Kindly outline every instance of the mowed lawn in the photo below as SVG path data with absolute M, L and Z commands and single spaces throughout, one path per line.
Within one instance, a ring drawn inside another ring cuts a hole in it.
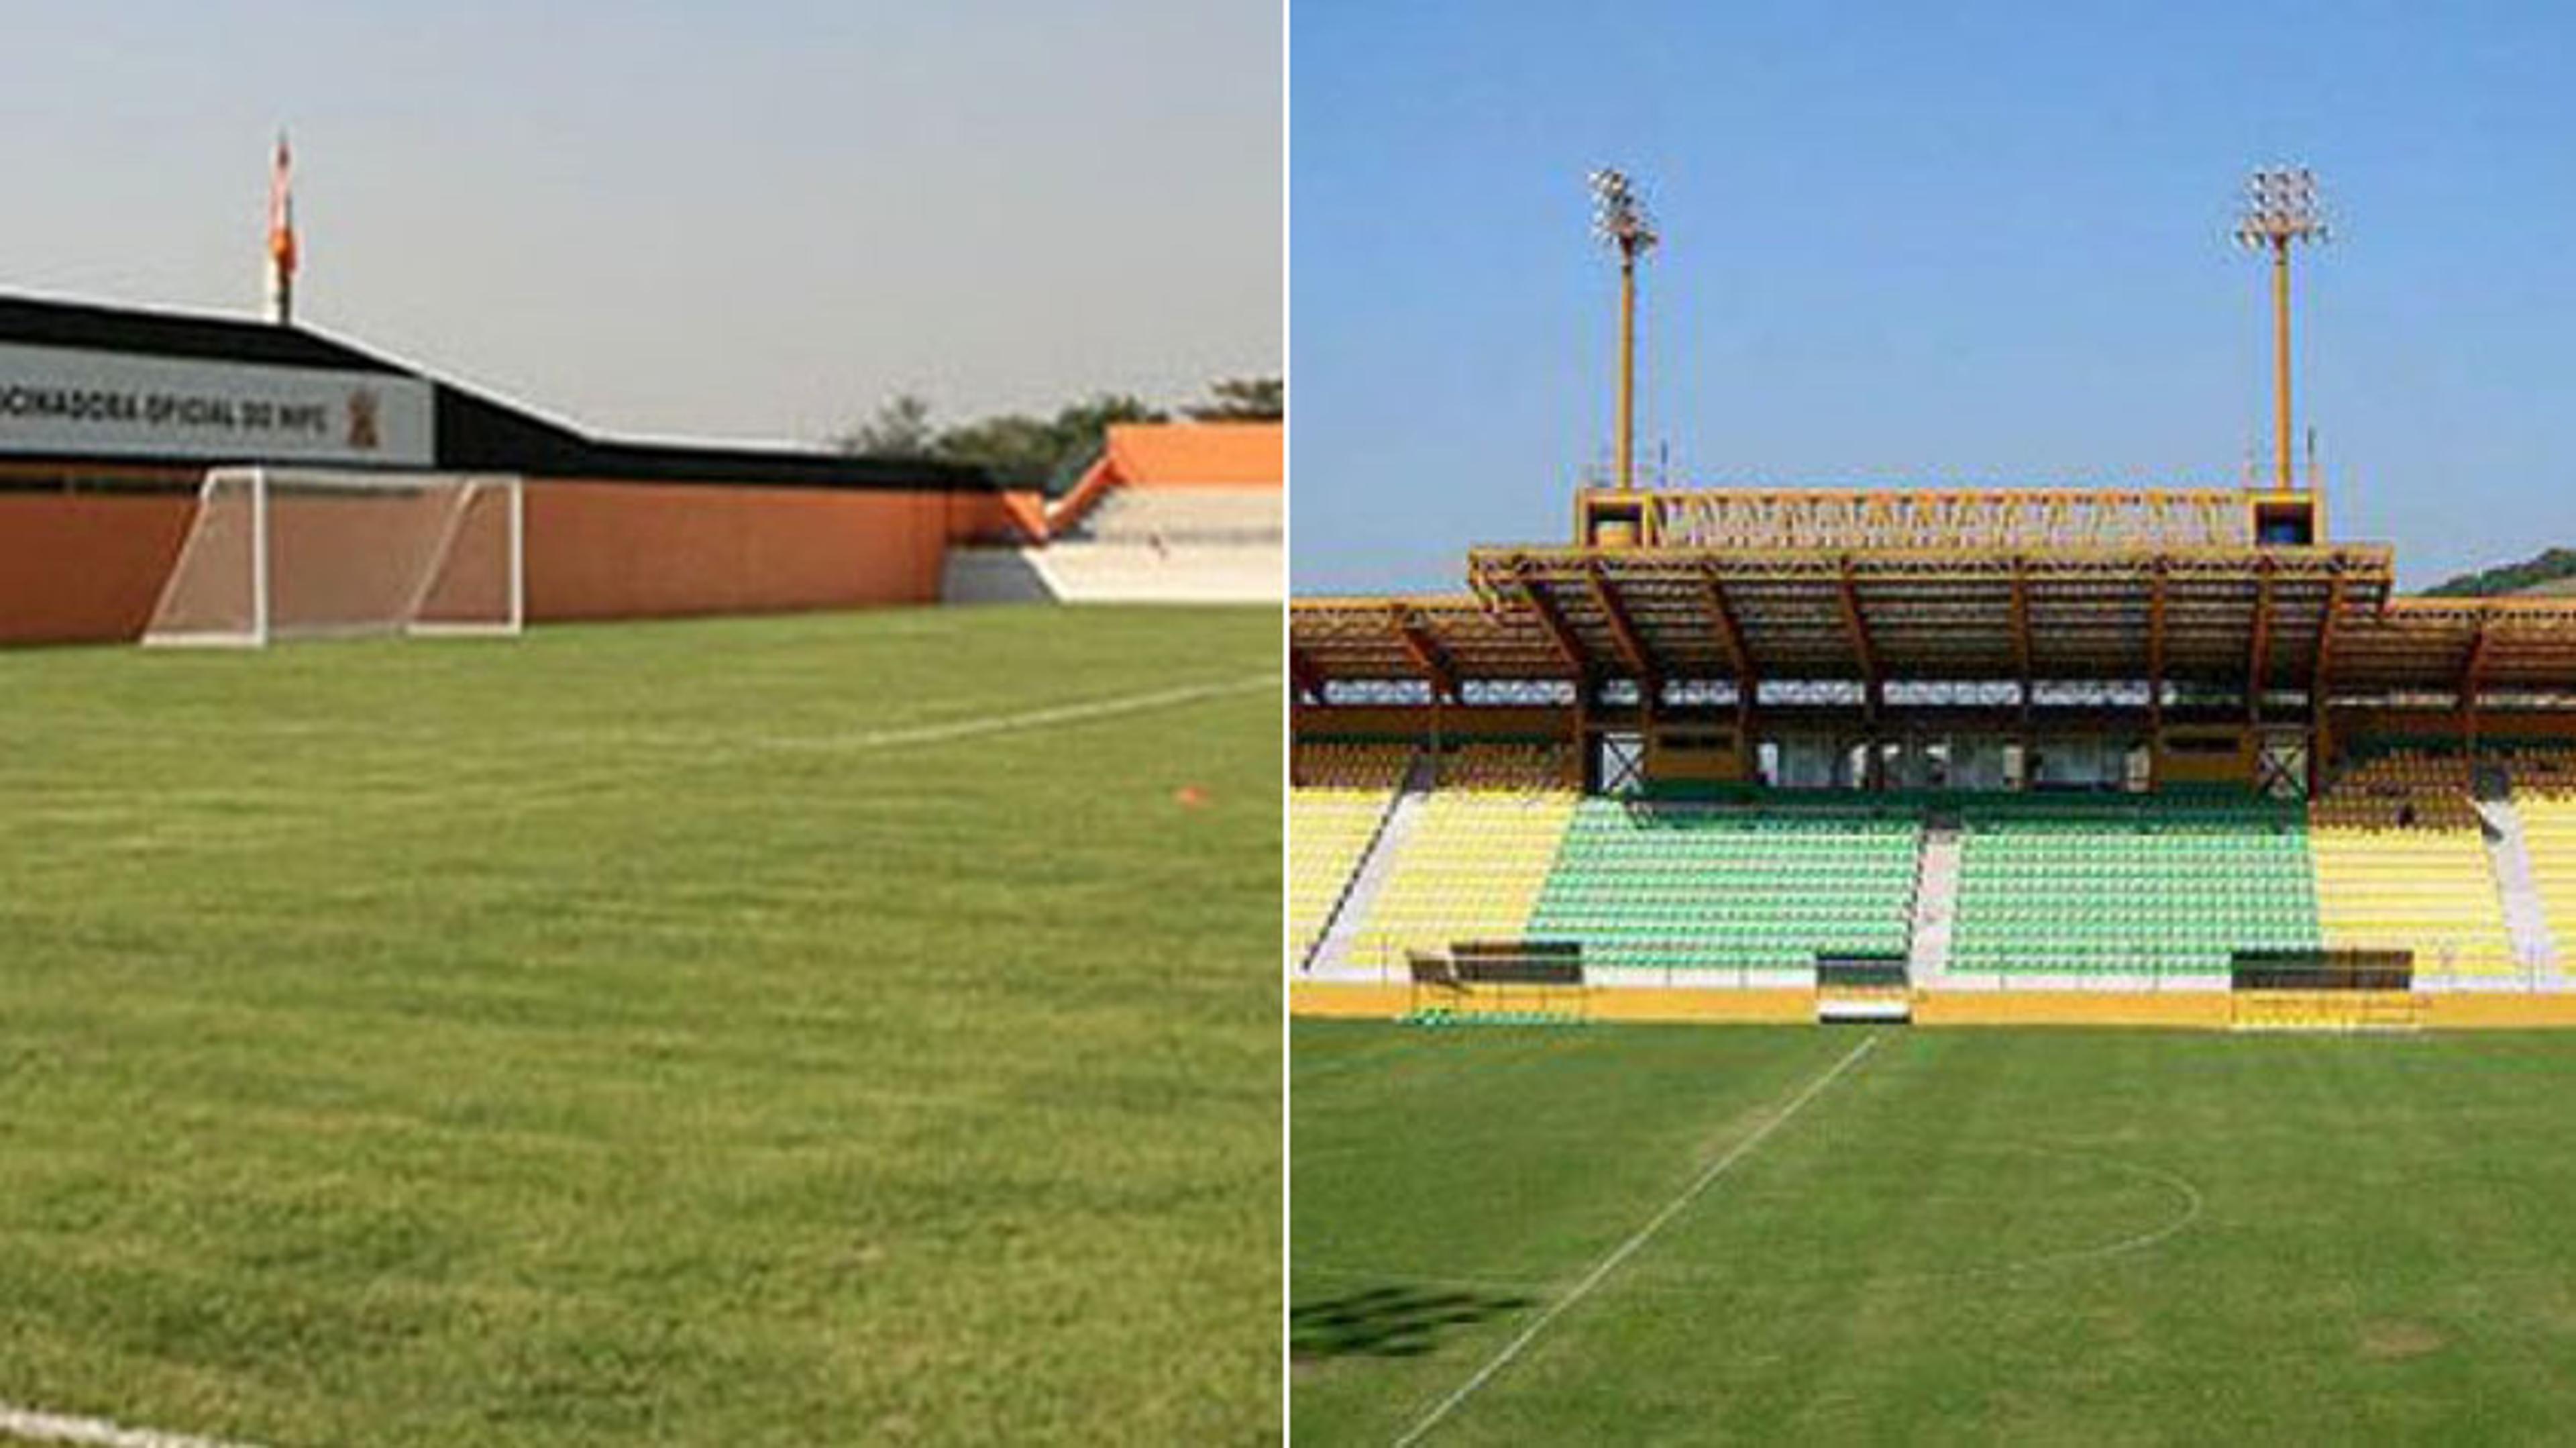
M 1278 1431 L 1280 634 L 1276 610 L 961 609 L 540 629 L 520 641 L 308 644 L 243 655 L 92 649 L 0 652 L 0 1401 L 167 1430 L 283 1444 L 1249 1441 Z
M 1301 1021 L 1292 1034 L 1291 1425 L 1298 1442 L 1389 1444 L 1428 1421 L 1418 1442 L 2183 1442 L 2564 1441 L 2576 1399 L 2576 1035 L 2326 1039 L 2158 1033 L 1880 1029 L 1879 1038 L 1445 1415 L 1433 1412 L 1618 1247 L 1870 1037 L 1847 1029 L 1638 1027 L 1451 1030 Z

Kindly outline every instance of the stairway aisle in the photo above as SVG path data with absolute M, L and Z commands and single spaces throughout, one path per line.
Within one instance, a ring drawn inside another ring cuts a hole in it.
M 1928 823 L 1923 833 L 1911 922 L 1907 971 L 1915 985 L 1937 984 L 1947 974 L 1957 901 L 1961 848 L 1961 830 L 1955 822 Z
M 1351 944 L 1362 922 L 1369 916 L 1419 818 L 1427 794 L 1421 788 L 1419 767 L 1395 797 L 1386 817 L 1354 871 L 1352 881 L 1337 902 L 1313 953 L 1304 966 L 1310 978 L 1331 978 L 1348 968 Z M 1377 979 L 1375 970 L 1366 970 L 1366 978 Z
M 2559 967 L 2543 904 L 2535 886 L 2528 844 L 2520 817 L 2508 797 L 2479 798 L 2474 805 L 2486 827 L 2482 829 L 2516 963 L 2527 969 L 2554 974 Z

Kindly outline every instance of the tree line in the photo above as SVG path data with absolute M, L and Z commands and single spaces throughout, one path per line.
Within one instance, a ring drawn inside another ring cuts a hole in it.
M 2552 547 L 2529 559 L 2456 576 L 2425 590 L 2431 596 L 2476 597 L 2515 594 L 2576 575 L 2576 550 Z
M 867 455 L 924 457 L 981 466 L 1007 487 L 1057 492 L 1069 487 L 1098 454 L 1110 424 L 1172 421 L 1176 412 L 1127 394 L 1103 393 L 1069 402 L 1049 415 L 1001 413 L 943 426 L 927 398 L 905 391 L 889 398 L 870 415 L 831 441 L 842 451 Z M 1276 377 L 1221 378 L 1208 385 L 1206 398 L 1178 407 L 1176 415 L 1198 421 L 1272 421 L 1284 418 L 1284 380 Z

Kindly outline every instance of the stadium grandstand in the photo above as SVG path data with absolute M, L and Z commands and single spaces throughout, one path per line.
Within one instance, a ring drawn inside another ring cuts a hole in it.
M 1045 508 L 1042 525 L 1023 541 L 957 549 L 949 558 L 942 594 L 951 601 L 1174 602 L 1265 602 L 1280 599 L 1284 565 L 1284 432 L 1275 421 L 1112 424 L 1099 454 L 1068 492 Z
M 2319 480 L 2295 477 L 2285 443 L 2261 485 L 2156 489 L 1638 488 L 1623 427 L 1619 484 L 1578 489 L 1571 543 L 1472 548 L 1461 592 L 1427 596 L 1300 598 L 1290 604 L 1292 1003 L 1303 1014 L 1393 1016 L 1422 1006 L 1421 981 L 1457 990 L 1463 961 L 1578 957 L 1591 1015 L 1805 1020 L 1832 1015 L 1839 980 L 1897 987 L 1913 1019 L 2219 1024 L 2405 1022 L 2576 1021 L 2576 599 L 2401 596 L 2390 545 L 2331 537 Z M 2248 236 L 2284 269 L 2300 218 L 2266 202 L 2304 196 L 2305 172 L 2259 181 Z M 2280 437 L 2289 437 L 2286 359 L 2280 373 Z
M 1736 1009 L 1782 1010 L 1769 992 L 1813 990 L 1820 958 L 1901 959 L 1927 997 L 2071 990 L 2167 999 L 2085 1011 L 2222 1012 L 2232 976 L 2247 960 L 2365 950 L 2403 954 L 2419 991 L 2562 988 L 2576 924 L 2576 605 L 2553 599 L 2438 600 L 2397 595 L 2389 547 L 2326 539 L 2317 494 L 2303 490 L 1878 492 L 1585 490 L 1573 546 L 1474 549 L 1463 594 L 1296 600 L 1291 606 L 1293 929 L 1301 1004 L 1371 1011 L 1406 970 L 1408 958 L 1470 940 L 1570 941 L 1629 1009 L 1728 1010 L 1709 986 L 1751 991 Z

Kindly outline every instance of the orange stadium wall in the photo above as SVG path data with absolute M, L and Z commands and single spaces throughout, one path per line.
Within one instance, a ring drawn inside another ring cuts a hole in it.
M 1030 513 L 1027 500 L 998 495 L 543 480 L 526 484 L 526 563 L 529 618 L 534 621 L 790 611 L 937 602 L 946 549 L 953 540 L 1014 535 Z M 177 493 L 0 493 L 0 645 L 135 640 L 146 626 L 193 516 L 194 497 Z
M 0 643 L 51 643 L 139 638 L 151 615 L 194 513 L 194 497 L 181 493 L 137 494 L 0 493 Z
M 784 611 L 936 602 L 950 526 L 950 500 L 945 493 L 700 486 L 547 480 L 526 487 L 526 587 L 531 622 Z
M 949 495 L 947 534 L 953 543 L 1007 546 L 1042 544 L 1050 535 L 1045 497 L 1040 492 L 1019 490 L 985 493 L 958 493 Z

